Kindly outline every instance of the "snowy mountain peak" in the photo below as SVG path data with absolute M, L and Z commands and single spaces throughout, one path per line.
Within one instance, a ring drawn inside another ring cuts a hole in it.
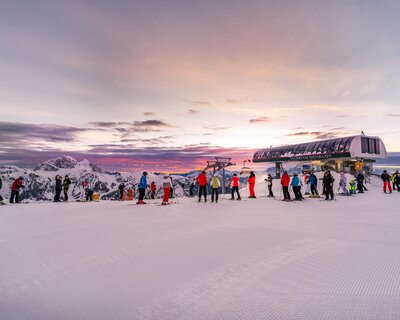
M 50 159 L 38 165 L 34 170 L 35 171 L 57 171 L 60 169 L 71 169 L 75 168 L 78 163 L 78 161 L 73 158 L 69 156 L 60 156 L 62 157 Z
M 85 168 L 90 171 L 96 172 L 98 173 L 102 173 L 103 171 L 100 167 L 86 159 L 83 160 L 78 163 L 78 164 L 80 167 Z

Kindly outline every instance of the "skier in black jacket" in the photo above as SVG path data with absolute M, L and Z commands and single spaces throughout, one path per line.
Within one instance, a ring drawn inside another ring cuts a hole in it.
M 191 196 L 194 196 L 194 190 L 196 182 L 196 179 L 192 179 L 194 180 L 190 183 L 189 195 Z
M 400 175 L 398 171 L 396 171 L 395 176 L 395 182 L 397 189 L 398 192 L 400 192 Z
M 0 204 L 4 204 L 3 201 L 4 200 L 2 196 L 1 195 L 0 193 Z M 0 191 L 2 188 L 2 177 L 0 177 Z
M 358 194 L 359 193 L 364 193 L 364 178 L 365 180 L 364 176 L 361 171 L 360 171 L 356 177 L 357 183 Z
M 119 200 L 123 200 L 123 197 L 125 186 L 123 183 L 121 183 L 118 188 L 120 195 Z
M 94 191 L 88 187 L 88 188 L 85 189 L 86 201 L 93 201 L 93 197 Z
M 325 200 L 332 200 L 334 199 L 333 187 L 334 179 L 330 172 L 331 171 L 326 171 L 323 178 L 323 184 L 325 192 Z M 330 199 L 329 198 L 330 196 Z
M 384 170 L 383 175 L 382 173 L 381 178 L 383 182 L 383 190 L 385 194 L 387 189 L 388 188 L 390 193 L 392 193 L 391 178 L 389 174 L 388 174 L 386 170 Z
M 68 176 L 69 175 L 66 175 L 63 182 L 64 201 L 68 201 L 68 192 L 71 182 L 71 181 Z
M 56 184 L 55 189 L 55 193 L 54 202 L 60 202 L 60 197 L 62 189 L 62 177 L 58 175 L 57 175 L 55 179 Z

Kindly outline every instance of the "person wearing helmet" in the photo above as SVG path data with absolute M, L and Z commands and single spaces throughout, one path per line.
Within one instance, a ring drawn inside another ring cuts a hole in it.
M 219 198 L 219 192 L 220 182 L 219 178 L 215 175 L 211 178 L 210 184 L 212 191 L 211 198 L 211 202 L 214 202 L 214 198 L 215 199 L 215 203 L 217 203 Z
M 272 191 L 273 183 L 273 178 L 271 174 L 268 174 L 267 179 L 263 179 L 267 182 L 268 188 L 268 193 L 269 191 L 268 197 L 270 197 L 274 198 L 273 189 Z
M 256 198 L 254 189 L 255 187 L 256 177 L 253 171 L 251 171 L 248 180 L 249 191 L 250 195 L 249 198 Z
M 20 178 L 15 179 L 13 183 L 11 188 L 11 192 L 10 203 L 14 203 L 14 198 L 16 203 L 20 203 L 19 193 L 21 188 L 24 188 L 23 181 L 24 180 L 23 177 L 18 177 Z
M 164 194 L 162 202 L 162 205 L 169 205 L 170 203 L 168 202 L 169 200 L 170 193 L 172 186 L 170 177 L 167 175 L 166 174 L 163 178 L 163 188 Z
M 318 185 L 318 180 L 314 172 L 311 172 L 309 176 L 309 180 L 311 192 L 311 197 L 320 197 L 318 191 L 317 187 Z
M 282 200 L 286 201 L 290 201 L 291 199 L 289 191 L 290 177 L 287 172 L 288 171 L 284 171 L 284 173 L 281 178 L 281 183 L 284 199 Z
M 56 175 L 55 180 L 55 191 L 54 202 L 60 202 L 60 197 L 62 190 L 62 177 L 60 175 Z
M 207 202 L 207 186 L 208 182 L 207 177 L 205 171 L 202 171 L 198 176 L 196 179 L 196 181 L 199 187 L 199 198 L 198 203 L 199 201 L 200 203 L 202 194 L 204 195 L 204 201 Z
M 330 171 L 326 171 L 323 178 L 323 181 L 325 193 L 325 200 L 334 200 L 334 198 L 333 185 L 335 180 L 331 174 Z
M 0 204 L 6 204 L 2 201 L 4 200 L 2 196 L 1 195 L 0 193 Z M 0 189 L 1 191 L 2 187 L 3 182 L 2 184 L 2 178 L 0 175 Z
M 398 192 L 400 192 L 400 175 L 398 170 L 396 170 L 395 175 L 395 184 Z
M 237 196 L 237 200 L 241 200 L 241 197 L 239 191 L 239 187 L 240 181 L 236 173 L 234 173 L 230 183 L 231 188 L 232 186 L 231 196 L 231 200 L 235 200 L 234 195 L 236 191 Z
M 119 200 L 122 201 L 124 200 L 125 186 L 125 185 L 126 184 L 122 183 L 118 186 L 119 196 Z
M 348 195 L 349 193 L 349 191 L 347 189 L 347 178 L 344 172 L 341 172 L 340 175 L 340 180 L 339 185 L 342 190 L 342 194 L 344 195 Z
M 149 186 L 147 183 L 147 177 L 148 173 L 145 171 L 144 171 L 142 176 L 140 180 L 139 187 L 139 198 L 137 204 L 145 204 L 145 202 L 143 201 L 145 194 L 146 190 Z
M 381 178 L 383 182 L 383 190 L 385 194 L 388 188 L 390 194 L 391 193 L 392 193 L 391 179 L 389 173 L 388 175 L 387 170 L 384 170 L 382 176 L 381 174 Z
M 63 182 L 64 201 L 68 201 L 68 191 L 71 184 L 71 181 L 68 175 L 65 175 Z
M 155 182 L 153 180 L 150 185 L 151 197 L 151 199 L 155 199 L 156 189 L 157 189 L 156 186 Z
M 296 200 L 300 201 L 304 199 L 301 192 L 302 183 L 298 176 L 298 174 L 294 174 L 290 185 L 291 185 Z

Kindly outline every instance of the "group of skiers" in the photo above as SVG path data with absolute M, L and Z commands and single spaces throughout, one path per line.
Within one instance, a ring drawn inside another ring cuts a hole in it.
M 292 179 L 286 170 L 280 180 L 284 201 L 291 201 L 290 188 L 294 195 L 294 200 L 300 201 L 304 199 L 302 192 L 303 182 L 306 187 L 305 195 L 312 197 L 320 197 L 318 190 L 318 177 L 311 171 L 303 173 L 303 181 L 299 178 L 298 174 L 294 174 Z M 190 196 L 194 196 L 194 190 L 196 183 L 198 186 L 198 202 L 204 197 L 204 202 L 207 202 L 207 190 L 208 184 L 211 188 L 211 202 L 219 202 L 219 190 L 221 186 L 221 182 L 218 176 L 214 174 L 209 180 L 205 171 L 202 171 L 193 181 L 190 185 Z M 365 186 L 365 175 L 361 172 L 357 172 L 352 179 L 348 180 L 345 174 L 341 171 L 340 175 L 339 188 L 341 195 L 349 195 L 357 193 L 363 193 L 368 190 Z M 148 173 L 144 171 L 138 186 L 138 199 L 137 204 L 145 204 L 144 199 L 146 194 L 146 190 L 150 190 L 149 197 L 155 200 L 157 187 L 154 181 L 148 186 L 147 179 Z M 55 191 L 54 202 L 60 202 L 61 193 L 64 193 L 64 201 L 68 201 L 68 192 L 71 184 L 71 180 L 67 175 L 63 178 L 59 174 L 55 178 Z M 385 169 L 381 176 L 383 183 L 383 192 L 390 193 L 395 190 L 400 191 L 400 175 L 398 170 L 391 176 Z M 325 196 L 325 200 L 332 200 L 335 198 L 333 185 L 335 180 L 330 171 L 325 171 L 322 180 L 323 189 L 322 194 Z M 162 201 L 162 205 L 169 205 L 169 199 L 173 193 L 173 184 L 170 176 L 164 174 L 162 182 L 163 197 Z M 19 177 L 12 182 L 11 190 L 10 203 L 20 203 L 20 191 L 24 186 L 24 177 Z M 240 189 L 240 180 L 237 174 L 233 174 L 229 185 L 231 188 L 231 200 L 237 200 L 241 200 Z M 256 198 L 255 191 L 256 176 L 252 170 L 247 180 L 249 191 L 249 198 Z M 82 185 L 86 201 L 92 201 L 94 192 L 89 188 L 87 180 Z M 274 197 L 273 188 L 273 177 L 269 173 L 265 180 L 268 191 L 268 197 Z M 122 182 L 118 187 L 120 200 L 125 200 L 125 186 Z M 128 189 L 129 199 L 133 201 L 133 196 L 135 189 Z M 2 181 L 0 178 L 0 191 L 2 188 Z M 3 199 L 0 195 L 0 203 L 3 203 Z
M 284 201 L 292 201 L 289 191 L 290 187 L 292 189 L 296 200 L 303 200 L 304 198 L 301 191 L 303 184 L 301 180 L 299 179 L 298 174 L 294 174 L 292 180 L 289 175 L 286 170 L 280 180 Z M 339 190 L 341 190 L 341 195 L 346 195 L 356 194 L 356 184 L 358 193 L 363 193 L 367 190 L 364 183 L 365 178 L 362 172 L 358 172 L 349 182 L 350 187 L 347 189 L 348 180 L 344 172 L 340 172 Z M 306 184 L 306 190 L 305 195 L 312 197 L 320 198 L 317 186 L 318 186 L 318 179 L 314 173 L 315 172 L 303 172 L 304 183 Z M 325 200 L 334 200 L 334 182 L 336 181 L 329 170 L 324 172 L 322 180 L 323 190 L 322 194 L 325 196 Z M 272 184 L 273 178 L 269 174 L 267 179 L 265 179 L 268 184 L 269 193 L 268 197 L 274 197 L 272 190 Z
M 194 196 L 193 192 L 195 184 L 199 185 L 198 186 L 198 202 L 201 202 L 202 195 L 204 198 L 204 202 L 207 202 L 207 187 L 209 183 L 211 190 L 211 202 L 217 203 L 219 199 L 219 189 L 221 185 L 220 179 L 214 173 L 209 182 L 205 171 L 202 171 L 197 177 L 190 185 L 190 196 Z M 240 180 L 236 173 L 234 173 L 228 186 L 231 187 L 231 200 L 235 200 L 235 194 L 236 196 L 236 200 L 241 200 L 241 196 L 239 190 L 240 184 Z M 255 191 L 256 176 L 252 170 L 247 180 L 249 188 L 249 198 L 256 198 Z
M 58 202 L 62 201 L 60 199 L 61 193 L 63 190 L 64 196 L 64 201 L 68 201 L 68 194 L 69 188 L 71 184 L 71 181 L 67 174 L 66 176 L 65 174 L 64 181 L 61 175 L 57 175 L 55 178 L 55 191 L 54 202 Z
M 150 198 L 155 200 L 156 195 L 157 187 L 154 181 L 148 186 L 147 179 L 148 173 L 145 171 L 142 176 L 138 185 L 138 198 L 137 205 L 147 204 L 144 200 L 146 196 L 146 190 L 150 190 Z M 171 179 L 168 175 L 164 175 L 162 182 L 162 188 L 164 193 L 162 203 L 162 205 L 166 205 L 170 204 L 169 199 L 173 193 L 173 188 Z M 124 201 L 125 193 L 125 186 L 122 182 L 118 187 L 119 191 L 119 199 Z M 129 196 L 128 197 L 129 200 L 133 200 L 135 189 L 131 187 L 128 191 Z
M 190 195 L 193 196 L 194 185 L 198 184 L 198 200 L 200 203 L 203 196 L 206 203 L 207 200 L 207 185 L 210 184 L 211 188 L 211 202 L 218 202 L 218 196 L 219 188 L 221 184 L 218 177 L 214 174 L 209 181 L 204 170 L 197 177 L 190 187 Z M 303 182 L 296 173 L 291 178 L 286 170 L 280 180 L 284 202 L 293 200 L 289 192 L 292 190 L 294 194 L 294 200 L 298 200 L 300 201 L 304 199 L 302 192 Z M 314 172 L 303 172 L 304 182 L 306 185 L 306 190 L 305 195 L 309 195 L 311 197 L 320 198 L 317 186 L 318 186 L 318 179 Z M 322 179 L 323 189 L 322 195 L 325 195 L 325 200 L 334 200 L 334 189 L 333 185 L 335 180 L 330 171 L 325 171 Z M 231 200 L 235 200 L 235 193 L 237 196 L 236 200 L 241 200 L 241 198 L 239 190 L 240 180 L 237 174 L 233 174 L 232 178 L 229 184 L 231 188 Z M 255 191 L 256 176 L 252 170 L 247 180 L 249 192 L 249 198 L 256 198 Z M 273 181 L 274 179 L 270 173 L 267 177 L 268 178 L 264 179 L 268 187 L 268 197 L 274 198 L 273 187 Z M 364 177 L 361 172 L 356 175 L 357 186 L 360 193 L 364 192 L 365 185 L 363 185 Z M 339 184 L 343 190 L 343 194 L 347 195 L 350 194 L 347 188 L 347 179 L 344 173 L 341 173 L 341 179 Z M 353 181 L 351 181 L 350 188 Z
M 285 171 L 280 180 L 280 183 L 282 187 L 283 199 L 285 201 L 291 201 L 290 188 L 292 188 L 294 194 L 295 200 L 300 201 L 304 199 L 301 189 L 303 185 L 303 183 L 299 177 L 298 174 L 294 174 L 292 180 L 287 171 Z M 313 172 L 304 172 L 304 182 L 306 185 L 306 190 L 305 195 L 310 195 L 310 197 L 320 197 L 317 188 L 318 180 L 316 176 Z M 323 192 L 326 196 L 326 200 L 328 200 L 330 196 L 333 200 L 333 185 L 334 179 L 328 170 L 324 175 L 323 182 L 324 188 L 324 192 Z M 268 182 L 269 194 L 270 197 L 274 197 L 272 190 L 272 183 L 273 179 L 271 175 L 268 175 L 267 182 Z

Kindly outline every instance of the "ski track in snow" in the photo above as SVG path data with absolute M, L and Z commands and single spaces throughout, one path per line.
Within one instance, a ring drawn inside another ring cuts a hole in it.
M 149 206 L 133 206 L 129 203 L 113 202 L 89 203 L 41 203 L 18 206 L 4 206 L 0 208 L 0 319 L 12 320 L 39 319 L 96 319 L 100 320 L 163 319 L 400 319 L 400 214 L 397 209 L 400 203 L 400 194 L 383 195 L 379 181 L 375 181 L 370 192 L 354 197 L 341 197 L 335 202 L 321 202 L 313 198 L 301 203 L 286 203 L 264 198 L 243 202 L 235 201 L 223 201 L 218 204 L 198 204 L 192 199 L 180 199 L 180 204 L 165 207 Z M 256 190 L 261 195 L 265 189 L 262 182 Z

